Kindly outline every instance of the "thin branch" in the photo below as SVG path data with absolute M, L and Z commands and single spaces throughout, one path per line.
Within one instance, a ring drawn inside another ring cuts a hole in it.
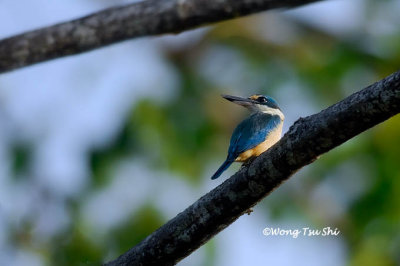
M 292 7 L 314 2 L 321 0 L 217 0 L 149 0 L 128 5 L 111 8 L 85 17 L 17 35 L 0 41 L 0 73 L 56 58 L 80 53 L 131 38 L 169 33 L 177 33 L 207 24 L 242 16 L 275 8 Z
M 400 112 L 400 70 L 382 80 L 356 93 L 320 112 L 311 116 L 298 119 L 279 142 L 248 165 L 245 166 L 225 182 L 208 193 L 181 213 L 157 230 L 137 245 L 115 260 L 106 264 L 107 266 L 124 265 L 173 265 L 191 253 L 246 212 L 297 171 L 306 165 L 311 163 L 324 153 L 334 148 L 373 126 L 382 122 Z

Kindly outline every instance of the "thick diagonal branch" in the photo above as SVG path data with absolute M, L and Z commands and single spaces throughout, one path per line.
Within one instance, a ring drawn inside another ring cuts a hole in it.
M 247 166 L 243 167 L 239 172 L 211 191 L 127 252 L 106 265 L 172 265 L 188 255 L 229 225 L 301 168 L 317 159 L 317 157 L 334 148 L 373 126 L 382 122 L 400 112 L 400 71 L 348 97 L 342 101 L 318 113 L 308 117 L 299 119 L 278 143 Z
M 0 73 L 60 57 L 80 53 L 120 41 L 137 37 L 180 32 L 200 26 L 211 23 L 275 8 L 292 7 L 308 3 L 315 2 L 320 0 L 195 0 L 148 0 L 124 6 L 112 8 L 78 19 L 14 36 L 0 41 Z

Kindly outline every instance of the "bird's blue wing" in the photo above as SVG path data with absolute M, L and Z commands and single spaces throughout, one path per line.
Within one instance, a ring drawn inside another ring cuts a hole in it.
M 235 129 L 232 135 L 228 152 L 228 158 L 233 160 L 243 152 L 252 148 L 253 148 L 265 140 L 268 134 L 281 123 L 281 118 L 277 115 L 273 115 L 261 113 L 255 113 L 250 116 L 241 122 Z

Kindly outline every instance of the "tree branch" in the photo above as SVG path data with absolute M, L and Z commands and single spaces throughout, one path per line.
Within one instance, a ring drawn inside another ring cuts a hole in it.
M 298 120 L 294 124 L 279 142 L 248 165 L 245 166 L 225 182 L 208 193 L 181 213 L 150 235 L 140 243 L 115 260 L 105 264 L 109 266 L 122 265 L 173 265 L 188 255 L 229 225 L 301 168 L 317 159 L 321 155 L 343 143 L 360 133 L 400 112 L 400 70 L 382 80 L 356 93 L 318 113 Z
M 292 7 L 314 2 L 321 0 L 217 0 L 148 0 L 128 5 L 111 8 L 85 17 L 17 35 L 0 41 L 0 73 L 56 58 L 80 53 L 110 44 L 131 38 L 169 33 L 177 33 L 206 24 L 242 16 L 275 8 Z

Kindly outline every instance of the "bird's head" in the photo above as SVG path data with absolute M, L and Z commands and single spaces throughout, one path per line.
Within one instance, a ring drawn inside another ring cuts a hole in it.
M 247 98 L 237 97 L 239 96 L 222 95 L 222 97 L 232 102 L 245 107 L 251 111 L 254 112 L 260 112 L 267 113 L 273 115 L 279 115 L 283 121 L 284 117 L 284 116 L 276 101 L 272 98 L 268 96 L 256 94 L 251 96 Z

